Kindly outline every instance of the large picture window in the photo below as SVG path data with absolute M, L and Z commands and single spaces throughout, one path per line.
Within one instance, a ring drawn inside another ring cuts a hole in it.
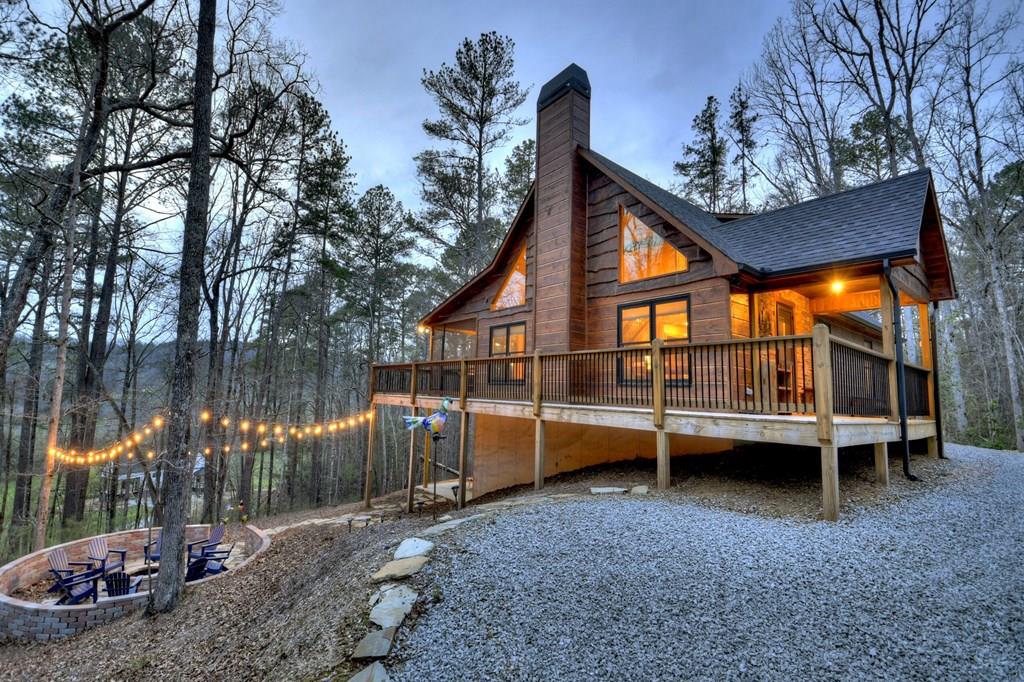
M 513 264 L 491 306 L 492 310 L 498 310 L 521 306 L 526 304 L 527 275 L 526 266 L 526 249 L 525 244 L 519 252 Z
M 515 356 L 524 356 L 526 347 L 526 322 L 520 322 L 494 326 L 490 328 L 490 357 L 510 357 L 508 363 L 489 363 L 488 376 L 489 383 L 522 383 L 525 379 L 526 357 L 515 358 Z
M 689 320 L 689 296 L 620 305 L 618 311 L 619 345 L 625 347 L 649 344 L 655 338 L 674 343 L 689 342 L 690 337 Z M 620 382 L 650 381 L 650 356 L 639 357 L 634 354 L 619 363 L 618 373 Z M 669 353 L 664 356 L 666 383 L 681 385 L 689 382 L 689 362 L 687 353 Z
M 687 257 L 679 251 L 625 208 L 620 206 L 619 210 L 620 244 L 620 262 L 619 279 L 623 283 L 646 279 L 688 270 Z

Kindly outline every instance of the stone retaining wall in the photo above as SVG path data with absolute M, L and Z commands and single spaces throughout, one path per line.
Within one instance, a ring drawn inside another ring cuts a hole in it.
M 69 636 L 91 627 L 108 622 L 144 607 L 148 600 L 148 592 L 102 599 L 97 602 L 71 606 L 58 606 L 20 600 L 10 595 L 20 587 L 31 585 L 50 577 L 47 554 L 59 547 L 65 549 L 71 561 L 87 560 L 89 537 L 47 548 L 27 555 L 0 567 L 0 640 L 45 641 Z M 148 528 L 106 534 L 109 548 L 126 549 L 129 562 L 143 558 L 143 547 L 149 540 Z M 232 571 L 244 565 L 270 545 L 270 538 L 261 530 L 250 524 L 242 527 L 243 541 L 247 555 L 244 561 L 232 567 Z M 187 542 L 202 539 L 208 535 L 209 525 L 191 525 L 186 527 Z M 190 587 L 230 575 L 231 571 L 189 583 Z M 152 531 L 154 540 L 159 528 Z

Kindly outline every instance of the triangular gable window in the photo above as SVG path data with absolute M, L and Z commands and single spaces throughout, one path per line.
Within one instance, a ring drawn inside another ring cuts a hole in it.
M 686 256 L 680 252 L 626 209 L 620 205 L 619 221 L 620 225 L 620 269 L 619 278 L 621 282 L 630 282 L 685 271 L 689 268 Z
M 497 310 L 521 306 L 526 304 L 526 277 L 527 273 L 526 260 L 526 249 L 525 244 L 519 252 L 511 270 L 506 277 L 492 305 L 492 310 Z

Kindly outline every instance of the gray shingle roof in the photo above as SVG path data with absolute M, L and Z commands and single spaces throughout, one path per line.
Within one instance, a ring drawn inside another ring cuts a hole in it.
M 778 274 L 832 265 L 880 259 L 887 256 L 908 255 L 917 253 L 919 233 L 931 176 L 929 170 L 922 170 L 869 185 L 796 204 L 773 211 L 722 223 L 709 213 L 591 150 L 587 150 L 596 160 L 738 263 L 762 275 Z
M 728 245 L 727 251 L 734 260 L 766 274 L 809 269 L 819 266 L 872 260 L 890 256 L 917 253 L 921 224 L 931 176 L 929 170 L 921 170 L 888 180 L 804 202 L 773 211 L 721 224 L 715 235 Z

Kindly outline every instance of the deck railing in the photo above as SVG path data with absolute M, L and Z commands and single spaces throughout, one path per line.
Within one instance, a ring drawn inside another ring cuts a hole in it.
M 905 364 L 905 388 L 907 400 L 907 416 L 927 416 L 930 412 L 929 395 L 929 380 L 930 372 L 926 369 L 910 364 Z
M 373 393 L 441 397 L 533 403 L 537 415 L 542 404 L 652 408 L 656 414 L 672 409 L 769 414 L 814 414 L 823 408 L 835 415 L 887 417 L 893 415 L 890 356 L 830 335 L 823 327 L 821 337 L 806 335 L 733 340 L 711 343 L 679 344 L 650 344 L 610 349 L 455 360 L 430 361 L 373 367 L 371 386 Z M 909 416 L 930 415 L 928 370 L 906 364 L 906 385 Z M 828 387 L 832 405 L 825 405 L 815 393 L 816 383 Z M 815 367 L 827 367 L 831 382 L 816 382 Z
M 830 344 L 833 379 L 833 414 L 859 416 L 889 416 L 893 413 L 890 401 L 889 372 L 889 358 L 885 355 L 833 337 Z

